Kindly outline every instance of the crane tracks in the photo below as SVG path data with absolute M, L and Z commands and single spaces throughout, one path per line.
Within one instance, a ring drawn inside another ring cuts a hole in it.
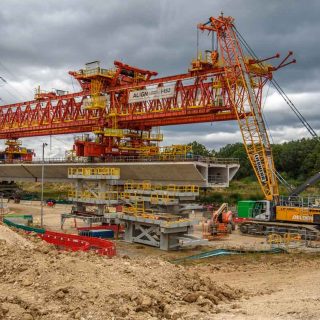
M 286 223 L 278 222 L 253 221 L 252 221 L 241 222 L 239 229 L 243 234 L 256 235 L 266 235 L 271 232 L 280 233 L 289 233 L 295 232 L 301 234 L 302 237 L 309 240 L 316 240 L 320 238 L 320 232 L 315 226 L 303 224 Z

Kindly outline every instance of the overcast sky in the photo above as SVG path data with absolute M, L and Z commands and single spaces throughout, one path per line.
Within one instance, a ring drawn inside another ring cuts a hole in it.
M 79 90 L 68 74 L 68 70 L 79 70 L 87 61 L 100 60 L 103 67 L 111 67 L 114 60 L 120 60 L 132 65 L 147 69 L 158 71 L 160 76 L 186 72 L 191 59 L 195 57 L 196 47 L 196 23 L 207 21 L 209 16 L 217 16 L 222 12 L 235 18 L 237 28 L 256 52 L 258 56 L 266 57 L 278 52 L 285 56 L 290 49 L 294 52 L 297 63 L 277 72 L 275 77 L 282 87 L 316 131 L 320 133 L 320 116 L 319 112 L 320 84 L 319 40 L 320 28 L 320 1 L 278 0 L 188 0 L 153 1 L 149 0 L 115 0 L 101 1 L 97 0 L 85 1 L 79 0 L 41 1 L 2 0 L 0 14 L 0 74 L 8 83 L 0 87 L 1 105 L 33 98 L 35 87 L 39 85 L 44 89 L 57 88 L 70 91 Z M 225 144 L 242 141 L 236 122 L 224 122 L 166 127 L 162 128 L 166 138 L 164 145 L 175 143 L 186 143 L 196 140 L 211 148 L 218 149 Z M 274 143 L 310 136 L 289 108 L 273 90 L 266 88 L 269 93 L 265 103 L 264 110 Z M 59 136 L 52 138 L 51 156 L 62 155 L 66 149 L 71 148 L 73 137 Z M 42 137 L 23 140 L 24 144 L 39 151 L 42 142 L 47 142 L 49 138 Z M 208 43 L 203 36 L 199 46 L 204 49 Z

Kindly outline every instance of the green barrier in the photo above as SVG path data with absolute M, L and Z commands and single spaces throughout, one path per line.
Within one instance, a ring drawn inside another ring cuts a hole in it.
M 56 200 L 56 204 L 71 204 L 74 202 L 67 200 Z
M 28 201 L 41 201 L 41 198 L 37 196 L 23 196 L 22 195 L 21 200 Z M 74 203 L 72 201 L 60 199 L 61 200 L 55 200 L 56 202 L 56 204 L 70 204 Z M 54 199 L 53 197 L 52 199 Z
M 36 195 L 22 195 L 21 198 L 21 200 L 30 200 L 28 201 L 36 200 L 40 200 L 41 198 Z
M 6 213 L 5 218 L 9 219 L 12 218 L 20 218 L 26 220 L 28 220 L 28 222 L 33 222 L 33 216 L 31 215 L 25 215 L 11 214 L 7 214 Z
M 11 221 L 7 217 L 3 219 L 3 222 L 8 226 L 13 227 L 19 229 L 21 229 L 28 232 L 33 232 L 43 234 L 45 233 L 45 229 L 41 228 L 37 228 L 24 225 L 15 223 Z M 23 216 L 16 216 L 16 217 L 20 218 Z

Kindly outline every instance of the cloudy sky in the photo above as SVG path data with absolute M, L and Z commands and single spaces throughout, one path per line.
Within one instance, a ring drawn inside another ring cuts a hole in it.
M 315 0 L 302 1 L 296 0 L 160 0 L 111 0 L 105 1 L 93 0 L 89 1 L 75 0 L 45 1 L 37 0 L 2 0 L 0 14 L 0 76 L 7 80 L 6 84 L 0 81 L 0 103 L 4 104 L 31 99 L 34 93 L 34 88 L 40 84 L 43 89 L 59 88 L 73 92 L 79 89 L 68 74 L 68 70 L 79 70 L 87 61 L 100 60 L 103 67 L 111 67 L 114 60 L 119 60 L 143 68 L 158 71 L 160 76 L 186 72 L 191 59 L 195 57 L 196 47 L 196 23 L 207 21 L 209 16 L 217 16 L 222 12 L 235 18 L 237 27 L 258 56 L 266 57 L 278 52 L 284 56 L 291 49 L 294 53 L 297 63 L 277 72 L 276 77 L 281 86 L 316 131 L 320 133 L 319 99 L 320 95 L 320 65 L 319 58 L 320 44 L 318 40 L 320 29 L 320 2 Z M 184 143 L 196 140 L 211 148 L 219 149 L 224 144 L 242 141 L 236 122 L 223 122 L 180 126 L 164 127 L 163 131 L 166 136 L 165 144 Z M 274 143 L 310 136 L 293 113 L 271 87 L 265 102 L 264 110 Z M 55 156 L 63 154 L 72 144 L 73 136 L 59 136 L 51 138 L 51 151 L 47 147 L 47 155 Z M 49 142 L 49 138 L 41 137 L 30 139 L 23 139 L 24 144 L 39 150 L 43 142 Z M 203 36 L 199 45 L 203 50 L 208 43 Z

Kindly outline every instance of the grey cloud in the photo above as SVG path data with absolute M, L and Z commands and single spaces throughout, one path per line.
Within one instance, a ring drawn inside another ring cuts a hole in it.
M 279 51 L 284 56 L 288 50 L 294 51 L 298 63 L 277 72 L 276 77 L 281 86 L 290 94 L 306 93 L 304 100 L 298 99 L 297 105 L 315 129 L 320 129 L 320 119 L 317 100 L 313 96 L 319 92 L 320 65 L 318 57 L 320 45 L 317 40 L 320 29 L 320 2 L 315 0 L 304 2 L 296 0 L 237 0 L 209 0 L 195 1 L 191 0 L 159 1 L 138 0 L 134 1 L 103 0 L 35 1 L 2 0 L 0 16 L 0 75 L 9 80 L 10 86 L 0 87 L 0 96 L 6 102 L 13 102 L 26 96 L 32 98 L 33 88 L 40 84 L 43 89 L 59 88 L 74 91 L 68 71 L 82 68 L 85 62 L 100 59 L 104 66 L 111 67 L 114 60 L 122 60 L 127 63 L 143 68 L 158 71 L 161 76 L 186 72 L 190 62 L 196 53 L 196 24 L 205 21 L 212 15 L 219 15 L 222 10 L 227 15 L 235 16 L 237 28 L 260 57 L 268 57 Z M 212 148 L 217 148 L 226 143 L 238 141 L 239 133 L 237 123 L 233 121 L 220 123 L 175 126 L 163 128 L 169 142 L 188 142 L 196 139 Z M 265 114 L 271 130 L 277 139 L 298 138 L 293 136 L 290 128 L 298 128 L 302 126 L 287 106 L 277 100 L 266 106 Z M 209 38 L 203 33 L 199 45 L 203 49 L 210 44 Z M 33 145 L 35 140 L 25 139 L 27 144 Z M 63 137 L 67 143 L 71 143 L 72 137 Z M 212 140 L 206 138 L 209 134 Z

